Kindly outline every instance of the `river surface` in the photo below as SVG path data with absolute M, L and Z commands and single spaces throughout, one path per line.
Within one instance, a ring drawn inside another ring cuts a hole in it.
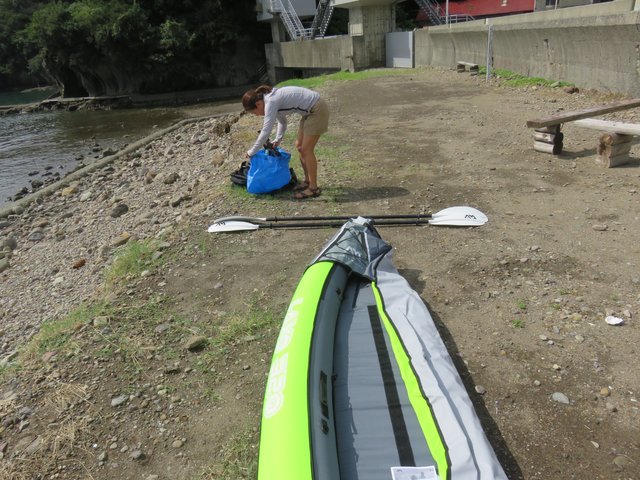
M 0 207 L 9 203 L 20 190 L 32 191 L 32 181 L 47 183 L 97 159 L 102 151 L 108 148 L 119 150 L 159 129 L 167 127 L 182 119 L 219 113 L 238 112 L 238 102 L 225 101 L 188 107 L 108 110 L 102 111 L 62 111 L 4 115 L 0 117 Z M 33 101 L 32 97 L 23 102 L 13 93 L 10 102 L 8 94 L 0 93 L 0 104 L 15 104 Z

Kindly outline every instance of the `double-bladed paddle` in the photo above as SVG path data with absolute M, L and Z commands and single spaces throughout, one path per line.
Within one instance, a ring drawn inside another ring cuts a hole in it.
M 213 233 L 256 230 L 260 228 L 307 228 L 338 227 L 342 226 L 344 220 L 355 219 L 358 215 L 351 216 L 276 217 L 258 217 L 236 216 L 218 218 L 207 230 Z M 399 226 L 422 225 L 447 226 L 481 226 L 489 220 L 486 215 L 475 208 L 463 206 L 447 208 L 433 214 L 397 215 L 360 215 L 358 216 L 373 220 L 374 226 Z

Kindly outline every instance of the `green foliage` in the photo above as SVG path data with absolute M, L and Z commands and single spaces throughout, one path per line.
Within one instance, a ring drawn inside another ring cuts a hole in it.
M 525 321 L 522 319 L 513 319 L 511 323 L 512 327 L 517 329 L 521 329 L 525 327 Z
M 507 70 L 501 69 L 492 69 L 492 76 L 504 80 L 505 84 L 514 87 L 539 86 L 552 86 L 557 87 L 574 86 L 574 84 L 566 82 L 549 80 L 538 77 L 530 77 Z M 479 69 L 479 75 L 486 75 L 487 69 L 483 65 Z
M 278 84 L 279 87 L 292 85 L 310 88 L 316 88 L 330 81 L 345 81 L 358 80 L 375 77 L 403 75 L 415 74 L 415 69 L 391 69 L 382 68 L 378 69 L 372 69 L 355 72 L 344 71 L 313 77 L 302 79 L 291 79 Z
M 90 323 L 96 316 L 108 315 L 109 307 L 105 304 L 100 303 L 95 305 L 86 306 L 82 306 L 71 312 L 66 316 L 59 319 L 54 319 L 44 322 L 41 326 L 37 334 L 32 338 L 27 347 L 24 357 L 28 358 L 38 356 L 51 351 L 55 351 L 59 353 L 74 353 L 75 349 L 73 338 L 74 333 L 81 327 Z
M 238 0 L 224 3 L 219 0 L 188 1 L 176 2 L 164 0 L 76 0 L 32 1 L 0 0 L 0 87 L 3 76 L 15 75 L 29 66 L 31 73 L 52 76 L 62 83 L 76 76 L 77 82 L 96 90 L 110 88 L 116 91 L 125 87 L 117 83 L 123 78 L 149 90 L 163 90 L 212 85 L 196 85 L 209 81 L 218 65 L 220 53 L 228 54 L 235 46 L 235 42 L 249 31 L 260 42 L 267 30 L 265 25 L 256 26 L 254 0 Z
M 126 280 L 138 276 L 145 270 L 150 271 L 157 267 L 161 262 L 160 258 L 156 258 L 154 255 L 157 250 L 154 244 L 150 242 L 141 242 L 135 241 L 127 244 L 124 248 L 117 252 L 115 260 L 106 275 L 107 285 L 112 285 L 121 280 Z

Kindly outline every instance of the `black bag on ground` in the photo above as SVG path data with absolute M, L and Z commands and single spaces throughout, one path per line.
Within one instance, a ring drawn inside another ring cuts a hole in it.
M 241 165 L 238 169 L 231 173 L 230 178 L 232 183 L 239 186 L 246 187 L 247 183 L 247 175 L 250 167 L 250 163 L 244 160 Z

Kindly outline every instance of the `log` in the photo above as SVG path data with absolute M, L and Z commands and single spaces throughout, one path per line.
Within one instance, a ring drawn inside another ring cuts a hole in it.
M 611 133 L 603 133 L 599 138 L 599 143 L 597 149 L 597 162 L 603 165 L 604 167 L 609 168 L 624 164 L 630 161 L 629 154 L 634 136 Z
M 597 156 L 596 163 L 600 164 L 606 168 L 610 168 L 626 164 L 630 162 L 631 158 L 627 153 L 622 154 L 613 156 L 605 157 Z
M 539 142 L 554 144 L 555 134 L 547 133 L 540 132 L 536 130 L 534 133 L 534 140 L 537 141 L 541 141 Z
M 554 125 L 552 126 L 536 128 L 534 132 L 545 133 L 556 134 L 560 133 L 561 127 L 561 125 Z
M 534 141 L 534 150 L 539 152 L 552 154 L 556 155 L 560 153 L 562 149 L 562 145 L 558 146 L 554 144 L 546 143 L 544 142 Z
M 607 132 L 600 135 L 599 140 L 600 144 L 609 145 L 616 145 L 625 143 L 629 143 L 635 138 L 631 135 L 627 135 Z

